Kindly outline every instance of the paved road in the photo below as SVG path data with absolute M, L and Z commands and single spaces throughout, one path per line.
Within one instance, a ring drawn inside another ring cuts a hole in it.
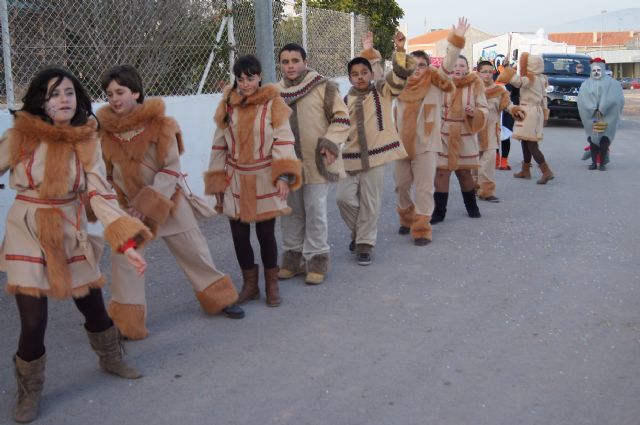
M 326 285 L 308 288 L 299 278 L 282 284 L 283 305 L 277 309 L 267 308 L 262 301 L 247 304 L 247 317 L 240 321 L 202 315 L 188 285 L 161 242 L 150 248 L 148 281 L 150 338 L 127 344 L 130 359 L 147 375 L 139 381 L 125 381 L 102 374 L 83 334 L 81 319 L 71 302 L 51 303 L 47 345 L 49 360 L 41 415 L 41 424 L 270 424 L 385 425 L 389 424 L 504 425 L 637 425 L 640 421 L 640 280 L 639 253 L 640 121 L 624 120 L 612 150 L 609 172 L 589 171 L 580 158 L 585 141 L 581 128 L 574 123 L 552 123 L 542 148 L 557 178 L 545 187 L 512 178 L 510 172 L 498 172 L 499 204 L 481 204 L 482 219 L 468 219 L 454 180 L 447 219 L 435 227 L 433 244 L 415 248 L 408 238 L 397 235 L 391 167 L 387 171 L 384 206 L 373 266 L 359 267 L 347 250 L 348 236 L 331 196 L 330 215 L 333 269 Z M 19 333 L 14 301 L 0 294 L 0 423 L 10 422 L 15 387 L 10 360 Z M 218 263 L 240 284 L 227 223 L 222 217 L 202 225 Z M 520 161 L 520 149 L 514 145 L 512 163 Z

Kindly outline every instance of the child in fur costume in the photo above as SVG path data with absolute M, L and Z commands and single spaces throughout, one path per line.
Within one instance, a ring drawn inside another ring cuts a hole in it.
M 444 93 L 452 93 L 455 89 L 448 70 L 452 70 L 465 41 L 464 36 L 469 26 L 465 18 L 461 18 L 448 36 L 447 53 L 441 68 L 429 67 L 429 59 L 425 52 L 419 51 L 411 53 L 417 64 L 414 74 L 409 78 L 406 86 L 398 98 L 396 113 L 396 123 L 408 157 L 396 161 L 394 174 L 397 197 L 397 209 L 400 219 L 399 234 L 411 234 L 416 245 L 421 246 L 428 244 L 432 239 L 432 230 L 429 222 L 434 208 L 434 183 L 438 152 L 442 152 L 441 127 L 441 105 L 443 101 Z M 415 183 L 415 203 L 411 198 L 411 188 Z
M 243 286 L 239 296 L 239 303 L 260 298 L 258 270 L 250 240 L 251 223 L 255 223 L 264 270 L 267 306 L 274 307 L 281 305 L 278 282 L 277 247 L 275 236 L 275 217 L 291 213 L 291 209 L 287 204 L 287 198 L 291 190 L 297 190 L 302 184 L 302 166 L 295 153 L 295 140 L 289 124 L 291 110 L 282 98 L 276 85 L 272 84 L 261 86 L 261 65 L 257 58 L 249 54 L 238 59 L 232 68 L 236 78 L 234 85 L 226 88 L 222 100 L 217 108 L 214 119 L 217 126 L 208 170 L 205 174 L 205 193 L 217 196 L 222 201 L 223 211 L 229 218 L 236 254 L 243 276 Z
M 512 111 L 515 109 L 511 103 L 509 93 L 503 86 L 495 84 L 492 77 L 494 72 L 493 64 L 487 61 L 481 61 L 477 66 L 477 72 L 485 86 L 485 96 L 487 99 L 489 114 L 485 128 L 478 133 L 478 137 L 480 156 L 480 166 L 478 174 L 478 198 L 490 202 L 499 202 L 499 198 L 495 196 L 495 174 L 496 166 L 494 163 L 494 154 L 501 139 L 501 113 L 511 107 Z M 518 120 L 522 117 L 523 112 L 517 110 L 513 112 Z
M 217 269 L 211 256 L 207 242 L 199 229 L 191 202 L 195 200 L 186 187 L 180 164 L 183 146 L 180 128 L 174 119 L 165 115 L 165 104 L 159 97 L 145 100 L 142 82 L 136 69 L 128 65 L 114 66 L 103 75 L 101 85 L 107 96 L 109 103 L 98 111 L 103 152 L 109 176 L 116 191 L 121 206 L 148 224 L 156 236 L 161 236 L 190 282 L 202 309 L 209 314 L 216 314 L 223 311 L 227 317 L 242 318 L 244 314 L 241 308 L 236 305 L 237 293 L 229 277 Z M 112 257 L 112 297 L 109 307 L 109 312 L 116 325 L 125 336 L 131 339 L 143 339 L 149 334 L 146 325 L 146 311 L 145 280 L 124 264 L 122 256 L 116 255 Z
M 445 219 L 451 171 L 455 171 L 462 193 L 464 202 L 468 215 L 473 218 L 481 217 L 476 201 L 475 192 L 475 185 L 471 170 L 479 168 L 479 156 L 477 135 L 486 125 L 488 114 L 488 108 L 483 84 L 475 73 L 469 74 L 469 67 L 467 59 L 463 56 L 459 56 L 454 66 L 453 81 L 456 88 L 455 93 L 445 93 L 443 103 L 442 128 L 441 133 L 442 137 L 443 151 L 438 153 L 438 159 L 434 198 L 435 206 L 432 216 L 431 223 L 438 223 Z
M 385 79 L 373 82 L 373 71 L 369 59 L 379 58 L 380 54 L 373 47 L 373 34 L 369 33 L 363 44 L 364 49 L 359 56 L 351 60 L 348 65 L 349 78 L 352 86 L 346 98 L 352 125 L 348 142 L 342 154 L 347 177 L 339 182 L 336 197 L 340 213 L 351 233 L 351 242 L 349 249 L 357 252 L 357 262 L 361 265 L 369 265 L 377 236 L 377 222 L 381 206 L 384 172 L 384 165 L 389 162 L 406 157 L 406 153 L 400 141 L 392 120 L 392 102 L 400 93 L 406 84 L 406 80 L 413 72 L 415 65 L 413 57 L 405 55 L 404 50 L 405 36 L 399 31 L 394 40 L 397 51 L 393 59 L 393 70 L 387 74 Z
M 344 172 L 341 166 L 342 161 L 337 161 L 341 145 L 347 141 L 350 127 L 349 114 L 336 84 L 307 67 L 306 51 L 299 45 L 292 43 L 284 46 L 279 53 L 280 66 L 283 76 L 279 83 L 280 95 L 293 110 L 289 120 L 295 139 L 296 155 L 302 160 L 303 178 L 303 187 L 289 196 L 287 201 L 293 213 L 282 217 L 283 247 L 284 251 L 281 266 L 278 275 L 280 279 L 287 279 L 304 272 L 306 263 L 306 284 L 319 284 L 324 281 L 329 265 L 328 223 L 327 218 L 327 199 L 330 182 L 336 182 Z
M 105 236 L 114 252 L 120 252 L 137 275 L 144 273 L 147 264 L 134 248 L 141 247 L 152 235 L 139 219 L 130 217 L 117 206 L 116 197 L 107 181 L 96 129 L 98 124 L 91 117 L 91 101 L 76 77 L 62 68 L 47 68 L 34 77 L 23 99 L 23 108 L 15 113 L 14 125 L 0 140 L 0 176 L 10 169 L 10 185 L 17 193 L 16 200 L 9 210 L 5 230 L 5 238 L 0 249 L 0 270 L 7 273 L 7 292 L 15 295 L 22 327 L 17 353 L 14 358 L 18 400 L 14 418 L 18 423 L 30 422 L 37 417 L 40 397 L 43 387 L 46 358 L 44 342 L 49 297 L 56 299 L 72 298 L 85 319 L 85 329 L 105 371 L 129 379 L 139 378 L 141 374 L 122 360 L 118 333 L 106 311 L 101 290 L 105 280 L 98 267 L 104 243 L 100 237 L 87 234 L 87 209 L 91 208 L 105 229 Z
M 508 84 L 520 89 L 520 101 L 518 106 L 509 107 L 510 114 L 514 107 L 524 112 L 524 120 L 515 123 L 512 137 L 521 141 L 523 155 L 523 159 L 521 171 L 514 174 L 515 178 L 531 179 L 531 162 L 532 158 L 537 162 L 542 173 L 541 177 L 536 183 L 544 184 L 555 178 L 538 145 L 543 140 L 543 132 L 544 122 L 548 119 L 549 113 L 546 94 L 547 79 L 543 73 L 544 69 L 544 62 L 541 56 L 522 53 L 518 66 L 519 76 L 511 66 L 505 68 L 496 81 Z

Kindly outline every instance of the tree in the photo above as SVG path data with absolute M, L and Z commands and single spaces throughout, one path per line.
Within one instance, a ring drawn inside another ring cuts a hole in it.
M 404 10 L 397 4 L 396 0 L 308 0 L 307 6 L 346 12 L 354 12 L 369 17 L 371 29 L 374 33 L 374 45 L 381 53 L 383 57 L 387 59 L 391 58 L 393 52 L 394 46 L 393 38 L 399 24 L 399 20 L 404 16 Z

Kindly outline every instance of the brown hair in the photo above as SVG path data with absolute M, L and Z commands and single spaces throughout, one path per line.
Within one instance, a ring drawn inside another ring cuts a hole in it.
M 119 85 L 127 87 L 134 93 L 139 93 L 140 95 L 137 100 L 138 103 L 143 103 L 144 99 L 144 91 L 141 77 L 136 68 L 131 65 L 124 64 L 115 66 L 106 71 L 101 78 L 101 89 L 106 92 L 107 88 L 112 81 L 116 81 Z

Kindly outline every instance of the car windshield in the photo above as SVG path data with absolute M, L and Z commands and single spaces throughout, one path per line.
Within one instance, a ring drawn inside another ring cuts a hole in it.
M 588 76 L 590 73 L 590 65 L 588 59 L 571 58 L 561 57 L 544 57 L 544 73 L 548 75 L 574 75 Z

